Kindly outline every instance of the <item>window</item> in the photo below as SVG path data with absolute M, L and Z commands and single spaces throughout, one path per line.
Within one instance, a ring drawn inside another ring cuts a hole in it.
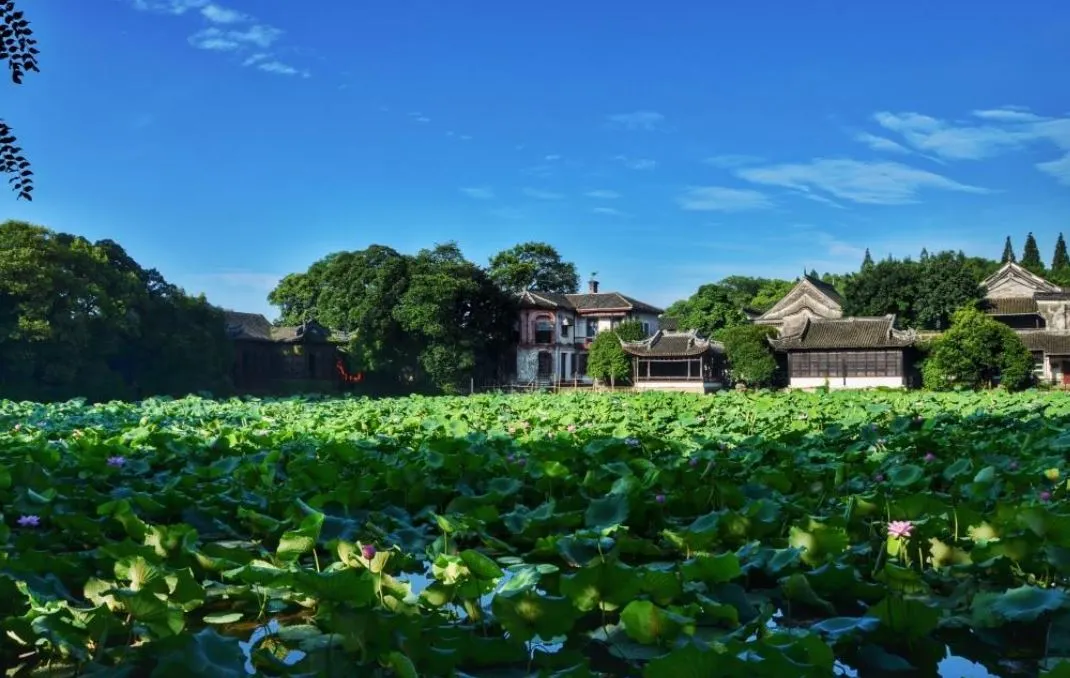
M 566 324 L 562 324 L 561 329 L 561 337 L 568 339 L 570 332 L 570 326 Z
M 576 366 L 575 371 L 578 376 L 585 376 L 587 371 L 587 363 L 588 355 L 585 353 L 581 353 L 576 355 Z
M 553 343 L 553 323 L 549 318 L 541 317 L 535 321 L 534 341 L 538 344 L 548 344 Z
M 650 326 L 648 322 L 642 322 L 641 326 L 642 326 L 643 335 L 649 337 L 651 333 L 650 332 Z
M 597 319 L 593 318 L 587 318 L 587 338 L 594 338 L 597 334 Z

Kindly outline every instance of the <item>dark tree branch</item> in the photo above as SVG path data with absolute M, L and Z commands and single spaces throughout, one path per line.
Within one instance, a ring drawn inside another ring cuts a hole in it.
M 14 0 L 3 0 L 0 4 L 0 60 L 6 61 L 13 81 L 16 85 L 20 85 L 25 74 L 29 72 L 39 72 L 37 61 L 38 50 L 28 21 L 16 7 Z M 0 120 L 0 172 L 9 175 L 9 182 L 19 198 L 31 201 L 33 188 L 33 173 L 11 129 L 4 121 Z

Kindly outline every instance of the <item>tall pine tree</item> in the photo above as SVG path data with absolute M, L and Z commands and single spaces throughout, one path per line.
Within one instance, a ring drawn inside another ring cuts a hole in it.
M 873 267 L 874 263 L 869 249 L 867 248 L 865 252 L 864 258 L 861 266 L 861 270 L 867 270 Z
M 1010 236 L 1007 236 L 1001 260 L 1002 265 L 1010 262 L 1016 262 L 1016 256 L 1012 245 Z
M 923 247 L 920 254 L 920 261 L 924 262 L 928 260 L 930 257 L 929 253 L 927 249 Z
M 1057 240 L 1051 266 L 1052 271 L 1062 271 L 1070 267 L 1070 256 L 1068 256 L 1067 247 L 1062 233 L 1060 233 Z
M 1041 259 L 1038 246 L 1033 234 L 1029 232 L 1024 245 L 1021 265 L 1026 269 L 1038 274 L 1044 272 L 1044 266 Z

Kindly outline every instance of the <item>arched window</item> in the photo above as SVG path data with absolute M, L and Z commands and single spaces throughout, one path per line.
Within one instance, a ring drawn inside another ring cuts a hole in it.
M 534 323 L 534 341 L 538 344 L 548 344 L 553 343 L 554 325 L 553 320 L 548 316 L 539 316 Z

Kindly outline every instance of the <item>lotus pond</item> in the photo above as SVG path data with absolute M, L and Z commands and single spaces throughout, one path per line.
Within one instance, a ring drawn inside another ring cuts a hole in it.
M 0 402 L 0 663 L 11 675 L 160 676 L 645 676 L 650 678 L 854 676 L 1070 676 L 1070 512 L 1067 505 L 1070 398 L 1060 393 L 872 393 L 493 396 L 368 400 L 209 401 L 195 398 L 98 405 Z

